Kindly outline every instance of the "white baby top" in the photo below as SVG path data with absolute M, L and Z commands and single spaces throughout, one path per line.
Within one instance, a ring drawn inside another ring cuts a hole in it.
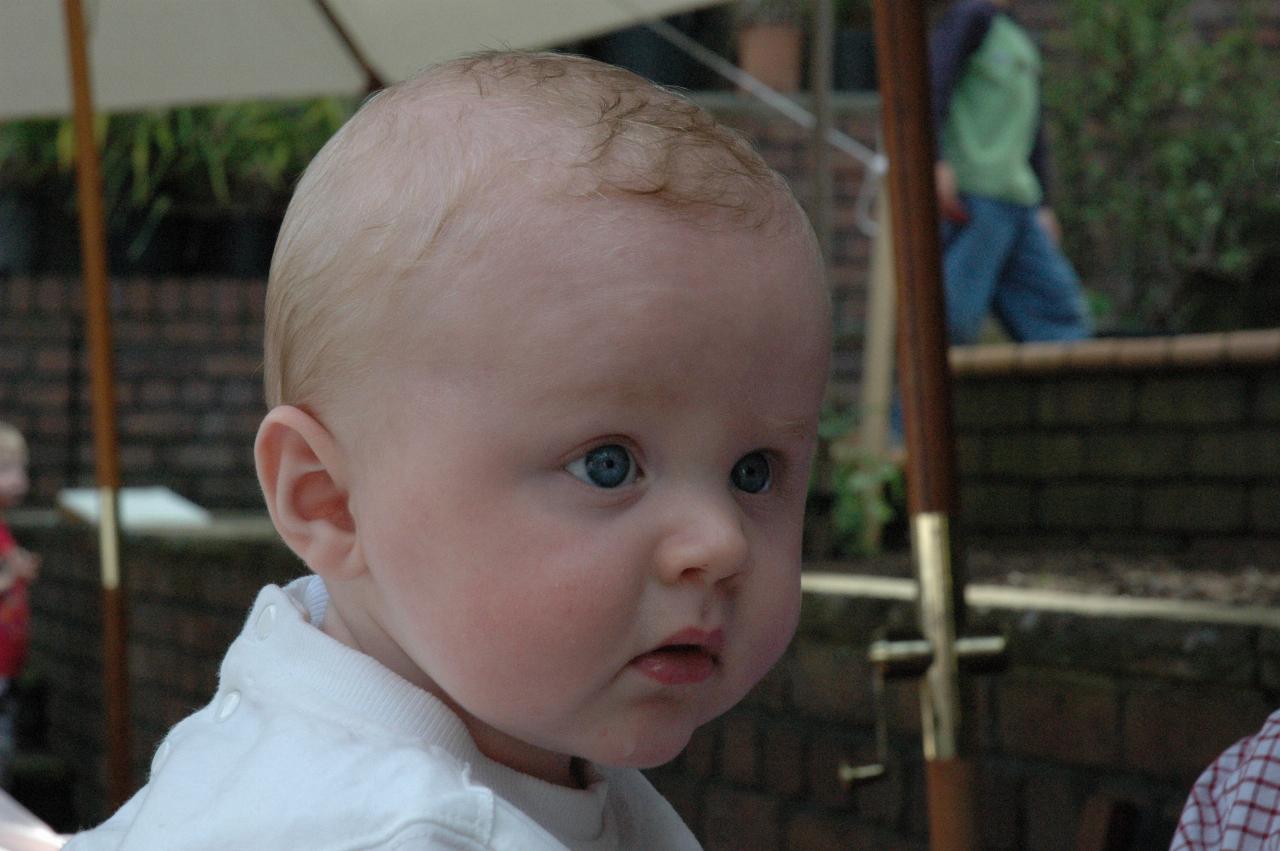
M 211 703 L 176 725 L 157 750 L 148 784 L 103 825 L 73 838 L 65 851 L 180 851 L 246 849 L 337 851 L 444 848 L 537 851 L 544 849 L 697 849 L 701 846 L 671 807 L 637 770 L 591 767 L 594 782 L 585 790 L 567 789 L 512 770 L 481 755 L 459 718 L 441 702 L 366 656 L 325 635 L 319 628 L 329 599 L 322 580 L 310 575 L 281 588 L 273 585 L 261 590 L 243 629 L 223 660 L 218 691 Z

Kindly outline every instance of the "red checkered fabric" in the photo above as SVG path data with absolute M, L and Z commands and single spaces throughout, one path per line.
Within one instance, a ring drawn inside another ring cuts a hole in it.
M 1280 710 L 1269 717 L 1259 732 L 1233 745 L 1205 770 L 1195 784 L 1185 805 L 1170 851 L 1200 851 L 1206 849 L 1232 851 L 1280 849 Z

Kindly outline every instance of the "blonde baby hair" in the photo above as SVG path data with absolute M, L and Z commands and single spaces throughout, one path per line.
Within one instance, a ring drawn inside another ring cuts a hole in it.
M 630 72 L 581 57 L 508 51 L 477 54 L 437 65 L 372 97 L 326 144 L 303 175 L 287 211 L 272 261 L 267 292 L 264 378 L 267 403 L 323 407 L 341 381 L 358 381 L 374 359 L 381 323 L 394 307 L 397 285 L 429 279 L 431 287 L 452 287 L 465 265 L 467 252 L 478 251 L 528 211 L 530 194 L 545 198 L 625 197 L 653 205 L 701 225 L 757 228 L 804 220 L 786 185 L 741 135 L 721 125 L 701 107 Z

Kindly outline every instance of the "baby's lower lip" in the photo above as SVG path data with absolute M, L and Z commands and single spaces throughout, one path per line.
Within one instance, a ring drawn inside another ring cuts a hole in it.
M 702 648 L 691 646 L 652 651 L 635 658 L 631 664 L 640 673 L 664 685 L 676 685 L 697 684 L 705 681 L 711 677 L 717 664 L 715 657 Z

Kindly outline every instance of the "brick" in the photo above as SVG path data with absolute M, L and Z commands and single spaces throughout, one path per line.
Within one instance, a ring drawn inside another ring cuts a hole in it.
M 184 312 L 186 288 L 182 282 L 175 279 L 167 279 L 154 283 L 153 288 L 156 307 L 160 313 L 167 317 L 179 316 Z
M 209 381 L 200 379 L 191 379 L 180 383 L 179 394 L 182 404 L 192 407 L 201 407 L 209 405 L 214 401 L 217 395 L 216 385 Z
M 1124 765 L 1157 776 L 1168 777 L 1188 785 L 1224 749 L 1242 737 L 1256 731 L 1272 708 L 1256 691 L 1241 689 L 1198 690 L 1186 687 L 1177 688 L 1159 684 L 1135 688 L 1124 700 L 1123 753 Z
M 1078 808 L 1069 778 L 1060 772 L 1042 770 L 1031 773 L 1025 784 L 1022 807 L 1026 815 L 1026 847 L 1046 851 L 1070 851 L 1076 847 Z
M 188 281 L 187 302 L 187 313 L 198 316 L 203 316 L 213 311 L 214 297 L 212 288 L 209 281 Z
M 36 353 L 34 368 L 38 373 L 52 377 L 65 378 L 66 373 L 71 369 L 72 361 L 70 351 L 62 346 L 55 348 L 43 348 Z
M 763 736 L 763 780 L 764 788 L 784 799 L 800 798 L 808 788 L 807 761 L 807 741 L 803 728 L 798 724 L 787 721 L 775 721 L 767 724 Z
M 127 445 L 119 447 L 118 458 L 121 469 L 128 474 L 135 474 L 151 470 L 156 465 L 157 455 L 154 447 L 147 445 Z
M 778 800 L 765 796 L 726 788 L 714 787 L 708 792 L 703 820 L 703 843 L 707 851 L 776 851 L 781 839 L 780 807 Z
M 1138 418 L 1142 423 L 1195 425 L 1232 423 L 1242 421 L 1245 412 L 1246 382 L 1242 377 L 1222 374 L 1149 378 L 1140 385 L 1138 396 Z
M 971 427 L 983 428 L 1023 426 L 1032 422 L 1035 397 L 1035 387 L 1033 383 L 1010 380 L 1006 375 L 995 379 L 963 379 L 956 381 L 953 392 L 955 421 L 958 428 L 967 429 Z
M 830 725 L 816 731 L 810 739 L 807 764 L 809 799 L 815 802 L 831 806 L 846 806 L 852 801 L 852 791 L 839 780 L 839 769 L 843 763 L 858 766 L 874 763 L 877 759 L 873 729 L 869 724 L 858 728 Z
M 1108 376 L 1093 376 L 1086 378 L 1066 379 L 1059 381 L 1045 381 L 1040 384 L 1035 404 L 1036 422 L 1051 426 L 1117 424 L 1130 422 L 1133 418 L 1135 393 L 1134 381 L 1128 377 Z
M 1152 488 L 1142 493 L 1140 513 L 1142 527 L 1151 530 L 1176 530 L 1186 532 L 1238 532 L 1243 530 L 1247 523 L 1246 491 L 1243 486 L 1190 484 Z
M 232 408 L 259 407 L 263 404 L 261 382 L 247 378 L 234 378 L 226 381 L 222 390 L 222 404 Z
M 1273 373 L 1263 375 L 1258 381 L 1253 409 L 1255 418 L 1261 422 L 1280 423 L 1280 380 Z
M 163 324 L 160 329 L 164 340 L 174 343 L 187 344 L 201 344 L 210 342 L 214 338 L 215 326 L 208 323 L 196 321 L 170 321 Z
M 644 772 L 657 790 L 672 806 L 683 821 L 692 828 L 702 823 L 705 806 L 704 784 L 698 779 L 672 771 L 658 769 Z
M 214 310 L 221 321 L 237 320 L 242 312 L 242 291 L 236 282 L 228 281 L 219 281 L 214 286 Z
M 993 434 L 988 439 L 988 467 L 991 473 L 1007 476 L 1011 475 L 1025 477 L 1029 477 L 1037 460 L 1037 443 L 1035 434 L 1027 432 Z
M 1280 439 L 1274 429 L 1257 428 L 1228 431 L 1214 431 L 1196 435 L 1192 442 L 1192 472 L 1206 476 L 1253 479 L 1263 476 L 1280 476 Z
M 254 377 L 261 366 L 261 358 L 255 355 L 236 353 L 216 353 L 204 358 L 204 373 L 209 376 L 216 377 Z
M 691 738 L 681 757 L 681 765 L 684 771 L 697 778 L 710 778 L 714 773 L 720 750 L 720 736 L 721 722 L 713 722 L 697 729 Z
M 0 374 L 11 375 L 21 374 L 28 369 L 29 359 L 29 351 L 23 347 L 13 348 L 0 348 Z
M 70 279 L 44 279 L 37 283 L 35 300 L 39 310 L 49 313 L 59 313 L 66 309 L 68 302 L 68 290 L 71 284 Z
M 177 398 L 177 386 L 173 380 L 165 379 L 155 379 L 142 382 L 137 391 L 137 398 L 143 405 L 161 407 L 172 404 Z
M 982 437 L 976 434 L 958 434 L 955 440 L 957 471 L 961 477 L 975 476 L 987 472 L 986 458 L 987 454 L 987 446 Z
M 873 718 L 870 689 L 870 665 L 866 660 L 865 653 L 846 646 L 816 643 L 805 639 L 795 641 L 792 687 L 792 698 L 797 708 L 805 714 L 826 718 L 868 722 Z
M 152 307 L 152 287 L 150 281 L 140 280 L 125 282 L 117 287 L 120 294 L 122 310 L 134 317 L 142 318 L 146 316 Z
M 961 516 L 966 525 L 981 528 L 1005 529 L 1010 528 L 1026 528 L 1034 516 L 1034 490 L 1031 486 L 981 482 L 962 482 L 960 498 Z
M 1092 476 L 1141 479 L 1178 477 L 1187 474 L 1190 438 L 1186 433 L 1163 430 L 1135 430 L 1087 435 L 1084 446 L 1083 473 Z
M 923 763 L 923 758 L 918 739 L 912 739 L 908 745 L 911 757 L 904 757 L 902 750 L 891 746 L 885 758 L 885 773 L 877 779 L 855 785 L 850 790 L 855 809 L 861 818 L 869 822 L 891 828 L 897 827 L 901 822 L 913 791 L 908 763 Z M 867 761 L 873 761 L 869 755 Z
M 65 409 L 71 398 L 71 389 L 66 383 L 58 382 L 49 383 L 45 382 L 24 382 L 18 385 L 16 395 L 19 402 L 30 409 Z
M 741 786 L 754 786 L 758 783 L 761 763 L 760 752 L 760 737 L 757 719 L 750 715 L 740 713 L 725 717 L 722 726 L 722 745 L 720 765 L 720 774 L 724 779 Z
M 977 796 L 977 803 L 983 848 L 987 851 L 1011 851 L 1020 847 L 1022 842 L 1020 816 L 1023 812 L 1022 799 L 1024 780 L 1022 773 L 997 758 L 989 757 L 979 762 L 980 792 Z
M 1136 487 L 1120 484 L 1077 484 L 1052 482 L 1042 490 L 1039 502 L 1039 520 L 1048 529 L 1126 529 L 1135 525 L 1137 519 L 1138 493 Z
M 1110 680 L 1100 677 L 1059 675 L 1046 673 L 1035 675 L 1025 673 L 1004 675 L 998 690 L 999 733 L 1004 752 L 1076 765 L 1107 765 L 1119 755 L 1118 698 L 1117 688 Z
M 130 437 L 149 438 L 169 438 L 192 437 L 195 433 L 194 418 L 182 412 L 167 411 L 161 412 L 127 413 L 120 418 L 120 429 L 123 435 Z
M 1280 485 L 1262 485 L 1251 489 L 1249 495 L 1249 529 L 1253 532 L 1280 533 Z
M 757 707 L 780 711 L 786 708 L 790 679 L 790 672 L 785 655 L 751 690 L 742 702 L 744 706 Z
M 22 277 L 14 277 L 6 280 L 4 290 L 8 296 L 8 315 L 12 316 L 24 314 L 30 311 L 33 297 L 33 283 L 30 279 Z
M 893 832 L 864 824 L 850 814 L 812 810 L 802 812 L 793 817 L 787 826 L 785 848 L 789 851 L 841 851 L 845 849 L 865 848 L 880 851 L 924 851 L 928 846 L 924 840 L 903 837 Z

